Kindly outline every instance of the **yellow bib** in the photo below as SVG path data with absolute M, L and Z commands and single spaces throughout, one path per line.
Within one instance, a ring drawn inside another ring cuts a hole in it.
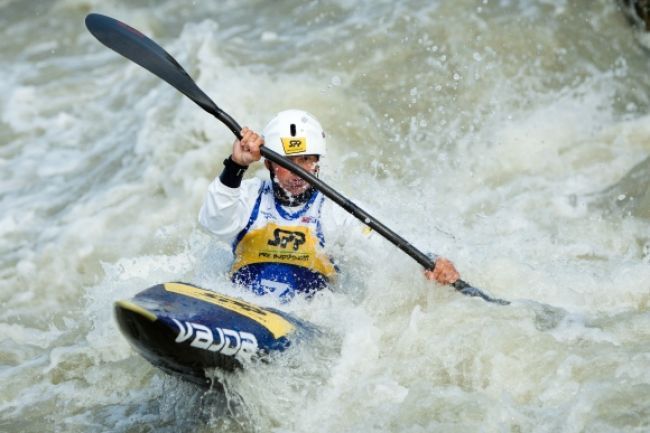
M 310 226 L 294 225 L 281 226 L 271 222 L 264 226 L 252 230 L 245 234 L 237 246 L 235 252 L 235 258 L 231 272 L 235 272 L 245 266 L 257 263 L 283 263 L 303 267 L 329 278 L 336 273 L 335 267 L 329 257 L 322 252 L 317 238 L 311 231 Z

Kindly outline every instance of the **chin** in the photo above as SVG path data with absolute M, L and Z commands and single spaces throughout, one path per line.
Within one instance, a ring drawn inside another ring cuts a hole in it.
M 309 184 L 300 184 L 302 185 L 294 186 L 286 186 L 280 185 L 284 191 L 293 196 L 295 196 L 299 195 L 303 193 L 309 189 Z
M 301 188 L 299 189 L 286 189 L 287 193 L 292 196 L 298 196 L 304 193 L 309 188 Z

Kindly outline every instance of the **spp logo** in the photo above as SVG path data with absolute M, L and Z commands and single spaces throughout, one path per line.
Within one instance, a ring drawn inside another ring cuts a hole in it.
M 298 231 L 292 231 L 276 228 L 273 233 L 274 238 L 267 241 L 268 245 L 274 246 L 278 246 L 282 248 L 287 248 L 288 244 L 292 242 L 292 247 L 294 251 L 298 250 L 302 244 L 304 244 L 306 240 L 305 233 Z
M 256 353 L 259 346 L 256 337 L 251 333 L 216 327 L 214 331 L 204 325 L 187 321 L 181 322 L 175 319 L 172 319 L 179 329 L 179 332 L 175 340 L 176 343 L 182 343 L 192 339 L 190 346 L 213 352 L 217 352 L 227 356 L 233 356 L 240 359 L 249 359 Z
M 281 139 L 283 146 L 283 148 L 286 154 L 293 154 L 303 152 L 305 152 L 307 148 L 306 138 L 302 137 L 282 137 Z

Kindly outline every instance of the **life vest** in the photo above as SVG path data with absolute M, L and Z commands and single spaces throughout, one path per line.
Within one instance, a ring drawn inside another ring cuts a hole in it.
M 284 300 L 290 299 L 297 292 L 311 294 L 324 288 L 337 271 L 332 261 L 323 251 L 325 241 L 320 222 L 320 215 L 325 197 L 319 192 L 314 193 L 309 201 L 292 213 L 274 200 L 271 181 L 264 181 L 246 227 L 238 234 L 233 244 L 234 261 L 231 270 L 232 282 L 246 286 L 259 295 L 272 293 Z

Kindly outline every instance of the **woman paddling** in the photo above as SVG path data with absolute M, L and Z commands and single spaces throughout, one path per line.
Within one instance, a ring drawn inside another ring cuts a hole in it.
M 232 153 L 225 161 L 222 173 L 210 184 L 199 214 L 199 223 L 219 239 L 232 243 L 234 256 L 231 272 L 232 281 L 247 287 L 257 294 L 273 294 L 283 300 L 289 300 L 297 293 L 310 295 L 326 287 L 338 271 L 332 260 L 324 251 L 325 245 L 338 233 L 354 230 L 359 232 L 364 228 L 354 217 L 331 201 L 298 175 L 268 160 L 263 161 L 270 174 L 270 180 L 255 178 L 243 181 L 243 176 L 249 165 L 261 159 L 260 146 L 264 145 L 281 155 L 285 156 L 313 175 L 318 175 L 320 158 L 326 154 L 325 132 L 314 116 L 302 110 L 286 110 L 277 114 L 263 130 L 262 136 L 246 127 L 241 131 L 242 139 L 234 141 Z M 443 284 L 452 284 L 460 278 L 452 262 L 444 258 L 436 257 L 434 270 L 425 270 L 425 277 Z M 365 230 L 367 237 L 371 231 Z

